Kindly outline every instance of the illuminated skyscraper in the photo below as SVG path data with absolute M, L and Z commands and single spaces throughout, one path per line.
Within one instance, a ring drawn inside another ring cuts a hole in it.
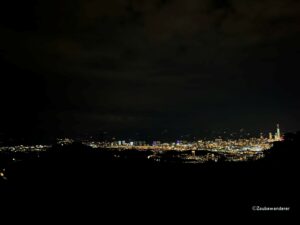
M 275 139 L 278 141 L 282 140 L 281 139 L 280 127 L 278 123 L 277 125 L 277 131 Z
M 273 136 L 271 132 L 269 134 L 269 140 L 273 140 Z

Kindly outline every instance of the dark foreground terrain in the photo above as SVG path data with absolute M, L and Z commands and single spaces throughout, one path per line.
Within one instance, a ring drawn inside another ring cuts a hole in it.
M 2 205 L 7 209 L 14 210 L 27 210 L 32 213 L 45 212 L 55 213 L 60 212 L 64 213 L 71 210 L 73 217 L 78 213 L 88 212 L 95 216 L 100 218 L 108 216 L 107 212 L 112 212 L 116 215 L 109 220 L 119 219 L 123 217 L 134 218 L 139 215 L 145 217 L 155 218 L 159 215 L 175 220 L 179 217 L 185 220 L 199 220 L 208 213 L 215 215 L 225 214 L 235 216 L 246 214 L 255 215 L 281 215 L 285 216 L 296 212 L 296 200 L 298 196 L 298 175 L 299 167 L 297 153 L 300 149 L 300 134 L 296 134 L 287 134 L 283 142 L 276 143 L 263 160 L 247 162 L 227 162 L 199 164 L 165 163 L 159 163 L 148 160 L 145 156 L 146 152 L 127 152 L 116 158 L 114 151 L 96 151 L 86 146 L 76 143 L 65 147 L 54 146 L 51 150 L 33 157 L 29 156 L 24 160 L 8 165 L 5 169 L 6 178 L 0 181 Z M 252 212 L 252 206 L 285 207 L 291 207 L 290 212 Z M 4 159 L 6 156 L 2 156 L 2 165 L 6 164 Z

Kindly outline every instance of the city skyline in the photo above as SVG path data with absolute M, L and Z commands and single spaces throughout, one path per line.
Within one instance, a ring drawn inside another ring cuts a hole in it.
M 132 154 L 136 154 L 137 151 L 144 155 L 140 160 L 147 160 L 153 163 L 161 163 L 165 162 L 170 163 L 174 162 L 181 163 L 189 163 L 198 164 L 214 162 L 214 163 L 223 162 L 239 162 L 254 161 L 263 159 L 272 148 L 275 143 L 285 141 L 281 133 L 279 124 L 277 124 L 276 133 L 268 138 L 263 137 L 262 135 L 258 138 L 251 137 L 241 138 L 223 139 L 219 137 L 212 140 L 197 140 L 191 141 L 183 139 L 172 142 L 155 140 L 149 141 L 129 139 L 129 141 L 116 139 L 100 141 L 96 138 L 90 137 L 86 139 L 59 138 L 54 142 L 50 144 L 39 144 L 31 145 L 21 144 L 0 145 L 0 154 L 8 154 L 12 155 L 11 161 L 14 163 L 19 160 L 13 156 L 19 154 L 30 154 L 34 157 L 39 157 L 39 154 L 45 154 L 50 153 L 57 148 L 65 149 L 70 148 L 74 151 L 79 146 L 83 145 L 87 154 L 89 151 L 98 152 L 106 151 L 116 160 L 125 159 Z M 4 171 L 0 174 L 2 178 L 7 180 Z
M 0 180 L 2 215 L 11 215 L 9 219 L 20 218 L 24 224 L 24 218 L 36 219 L 42 224 L 58 215 L 57 221 L 61 223 L 64 215 L 68 221 L 73 218 L 77 224 L 81 215 L 86 223 L 90 220 L 114 222 L 117 217 L 124 224 L 135 221 L 142 224 L 153 218 L 156 223 L 181 219 L 185 224 L 202 222 L 204 216 L 209 215 L 209 221 L 224 215 L 234 218 L 249 213 L 258 218 L 262 215 L 288 215 L 296 213 L 299 169 L 298 156 L 300 145 L 300 66 L 300 0 L 7 0 L 1 2 L 0 11 Z
M 6 138 L 2 136 L 0 140 L 0 146 L 27 146 L 30 142 L 32 146 L 42 146 L 46 143 L 50 144 L 57 143 L 61 143 L 70 144 L 75 142 L 88 143 L 87 145 L 95 146 L 93 143 L 97 143 L 96 146 L 99 147 L 122 146 L 152 146 L 154 147 L 163 144 L 171 145 L 174 146 L 180 144 L 195 143 L 205 141 L 209 142 L 213 141 L 218 142 L 219 140 L 224 141 L 238 141 L 257 140 L 261 140 L 262 142 L 269 143 L 283 141 L 286 134 L 288 135 L 291 132 L 281 132 L 280 126 L 281 125 L 277 124 L 276 131 L 267 133 L 269 134 L 264 136 L 264 133 L 260 132 L 259 135 L 252 135 L 248 133 L 243 129 L 239 130 L 239 132 L 235 133 L 220 132 L 210 136 L 194 136 L 190 134 L 173 137 L 162 135 L 154 135 L 148 134 L 147 136 L 135 135 L 125 137 L 112 134 L 110 134 L 106 131 L 98 135 L 93 136 L 89 134 L 74 136 L 63 136 L 49 137 L 45 139 L 34 139 L 16 138 L 10 137 Z

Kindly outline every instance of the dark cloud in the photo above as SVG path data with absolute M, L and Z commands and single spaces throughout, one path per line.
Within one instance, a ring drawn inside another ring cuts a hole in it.
M 16 112 L 9 98 L 17 105 L 30 105 L 28 112 L 22 107 L 18 121 L 26 120 L 26 116 L 32 114 L 34 127 L 50 127 L 63 130 L 108 128 L 124 130 L 138 129 L 144 126 L 145 132 L 152 127 L 159 129 L 183 127 L 190 130 L 207 129 L 218 127 L 238 127 L 244 124 L 252 129 L 269 129 L 270 124 L 283 121 L 288 129 L 296 129 L 300 124 L 294 116 L 299 110 L 297 84 L 292 76 L 298 72 L 300 22 L 299 1 L 289 0 L 223 0 L 185 0 L 151 0 L 147 1 L 127 0 L 98 1 L 92 0 L 60 0 L 44 1 L 32 0 L 27 2 L 13 1 L 3 3 L 1 10 L 0 45 L 3 79 L 3 94 L 14 90 L 14 96 L 2 97 L 9 112 Z M 25 86 L 19 85 L 14 88 L 14 80 L 21 80 Z M 6 126 L 19 127 L 16 122 Z M 15 79 L 8 79 L 12 74 Z M 10 118 L 6 121 L 14 121 Z

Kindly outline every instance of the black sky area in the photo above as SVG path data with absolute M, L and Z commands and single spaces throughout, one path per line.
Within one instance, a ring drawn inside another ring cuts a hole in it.
M 300 127 L 299 75 L 300 43 L 300 1 L 296 0 L 124 0 L 97 1 L 93 0 L 35 0 L 19 1 L 12 0 L 0 2 L 0 96 L 1 106 L 0 129 L 1 135 L 40 137 L 60 135 L 100 134 L 105 131 L 125 137 L 138 133 L 143 136 L 155 137 L 167 133 L 174 138 L 187 134 L 201 137 L 213 131 L 237 131 L 242 128 L 255 134 L 275 130 L 276 123 L 280 123 L 283 131 L 297 131 Z

